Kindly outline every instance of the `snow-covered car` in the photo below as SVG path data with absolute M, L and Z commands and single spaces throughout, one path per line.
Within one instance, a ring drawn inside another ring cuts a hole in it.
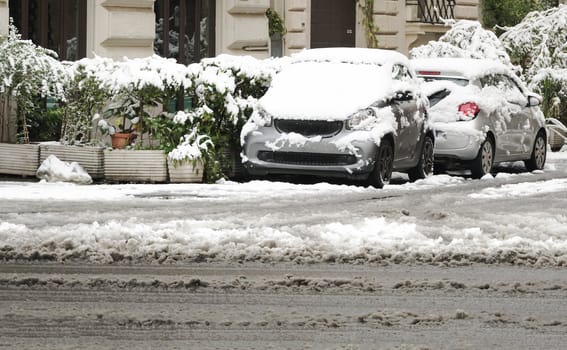
M 432 173 L 434 140 L 432 131 L 428 129 L 427 116 L 427 99 L 421 95 L 418 81 L 405 56 L 397 52 L 377 49 L 347 48 L 323 48 L 303 51 L 293 56 L 290 64 L 275 76 L 266 94 L 259 100 L 257 109 L 242 130 L 243 160 L 245 167 L 251 175 L 262 176 L 270 174 L 295 174 L 345 178 L 360 181 L 379 189 L 389 182 L 393 170 L 408 173 L 411 180 L 423 178 Z
M 541 97 L 527 90 L 525 86 L 508 67 L 496 61 L 454 58 L 412 59 L 412 64 L 419 77 L 423 79 L 423 91 L 430 100 L 429 112 L 431 125 L 435 132 L 435 162 L 436 170 L 454 169 L 469 169 L 474 178 L 479 178 L 489 173 L 496 162 L 523 161 L 528 171 L 543 169 L 546 159 L 547 140 L 544 116 L 540 109 Z

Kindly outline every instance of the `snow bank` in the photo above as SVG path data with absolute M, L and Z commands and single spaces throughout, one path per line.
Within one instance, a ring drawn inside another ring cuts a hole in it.
M 355 212 L 340 211 L 343 201 L 370 205 L 377 195 L 397 201 L 410 191 L 423 191 L 423 198 L 452 201 L 457 196 L 467 202 L 466 208 L 484 207 L 489 199 L 540 196 L 547 193 L 565 191 L 567 180 L 563 179 L 499 186 L 495 186 L 504 177 L 475 181 L 456 176 L 440 175 L 400 186 L 387 185 L 384 190 L 329 184 L 305 185 L 260 181 L 241 184 L 228 182 L 212 185 L 113 185 L 81 186 L 65 183 L 0 183 L 0 198 L 22 201 L 45 201 L 46 205 L 56 200 L 69 200 L 79 203 L 88 198 L 92 210 L 77 212 L 71 217 L 58 217 L 62 213 L 49 212 L 27 213 L 23 216 L 7 214 L 0 224 L 0 259 L 25 259 L 84 260 L 92 262 L 149 262 L 172 263 L 183 261 L 198 261 L 329 262 L 378 264 L 399 263 L 423 263 L 460 264 L 475 263 L 540 264 L 563 266 L 567 265 L 567 217 L 536 210 L 515 214 L 508 211 L 483 212 L 479 218 L 475 214 L 458 216 L 443 208 L 424 208 L 425 213 L 396 213 L 395 207 L 382 213 L 373 211 Z M 205 211 L 193 213 L 186 208 L 228 205 L 239 207 L 239 203 L 258 203 L 256 211 L 225 211 L 228 215 Z M 130 208 L 133 199 L 143 207 L 159 208 L 167 202 L 167 209 L 139 212 L 140 205 Z M 491 183 L 495 185 L 477 192 L 473 186 Z M 435 191 L 442 186 L 454 188 L 446 192 Z M 519 179 L 533 174 L 508 175 Z M 122 208 L 118 211 L 102 209 L 107 206 Z M 465 192 L 455 189 L 464 184 Z M 329 207 L 319 208 L 322 204 L 329 202 Z M 304 207 L 312 208 L 306 213 Z

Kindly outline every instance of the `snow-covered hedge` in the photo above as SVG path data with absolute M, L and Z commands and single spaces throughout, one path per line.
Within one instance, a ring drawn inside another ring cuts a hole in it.
M 58 61 L 56 53 L 38 46 L 27 40 L 22 40 L 15 27 L 10 25 L 9 35 L 0 37 L 0 97 L 3 107 L 0 111 L 0 120 L 9 118 L 12 98 L 16 100 L 18 120 L 22 128 L 21 142 L 27 142 L 28 124 L 26 120 L 26 115 L 34 106 L 34 100 L 38 95 L 42 97 L 49 96 L 64 99 L 63 84 L 67 79 L 67 73 L 60 61 Z M 0 123 L 0 125 L 6 126 L 6 123 Z

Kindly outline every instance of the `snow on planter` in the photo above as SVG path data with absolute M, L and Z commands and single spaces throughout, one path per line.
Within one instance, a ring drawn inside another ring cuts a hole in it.
M 63 162 L 53 155 L 49 155 L 42 163 L 38 169 L 36 175 L 40 179 L 50 182 L 71 182 L 81 184 L 91 184 L 92 180 L 91 176 L 76 162 Z

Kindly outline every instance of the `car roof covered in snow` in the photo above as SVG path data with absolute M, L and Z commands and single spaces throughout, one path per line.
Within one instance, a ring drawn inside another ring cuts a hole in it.
M 404 55 L 396 51 L 379 49 L 363 48 L 320 48 L 316 49 L 307 49 L 293 55 L 292 56 L 292 63 L 301 62 L 337 62 L 359 64 L 372 64 L 383 65 L 387 63 L 394 64 L 398 63 L 406 65 L 409 65 L 409 59 Z
M 458 58 L 428 58 L 426 59 L 412 59 L 411 64 L 418 75 L 435 75 L 457 77 L 463 77 L 467 79 L 472 80 L 477 77 L 489 74 L 511 74 L 510 69 L 505 65 L 497 61 L 486 59 Z

